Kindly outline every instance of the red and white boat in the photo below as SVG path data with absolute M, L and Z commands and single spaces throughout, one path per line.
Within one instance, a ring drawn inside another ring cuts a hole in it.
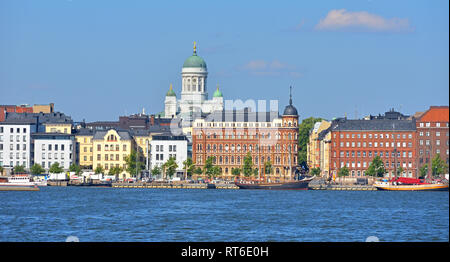
M 449 184 L 439 181 L 433 181 L 430 183 L 420 179 L 409 178 L 401 177 L 390 180 L 391 181 L 385 180 L 375 182 L 374 185 L 378 190 L 401 191 L 449 191 Z

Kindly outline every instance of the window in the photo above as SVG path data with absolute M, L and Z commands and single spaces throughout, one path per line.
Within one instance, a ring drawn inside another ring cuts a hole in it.
M 436 136 L 440 136 L 440 132 L 436 132 Z

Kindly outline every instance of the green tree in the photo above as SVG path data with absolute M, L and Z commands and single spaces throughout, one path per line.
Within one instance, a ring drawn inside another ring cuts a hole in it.
M 243 166 L 242 171 L 245 177 L 248 177 L 252 175 L 253 173 L 252 168 L 253 170 L 253 165 L 252 158 L 250 153 L 249 151 L 245 157 L 244 156 L 243 162 Z
M 438 177 L 448 171 L 448 165 L 441 159 L 440 154 L 436 154 L 434 158 L 432 160 L 432 165 L 431 163 L 432 168 L 431 169 L 433 178 L 434 177 Z
M 426 165 L 421 166 L 419 170 L 420 176 L 424 178 L 427 176 L 428 170 L 428 164 L 424 164 Z
M 188 179 L 186 178 L 191 177 L 195 168 L 194 164 L 191 158 L 189 157 L 184 161 L 183 162 L 183 168 L 185 171 L 185 179 Z
M 273 170 L 273 169 L 272 165 L 270 161 L 268 161 L 264 163 L 264 170 L 265 174 L 272 174 Z
M 126 164 L 127 168 L 126 170 L 134 177 L 137 175 L 139 175 L 142 170 L 144 170 L 145 166 L 145 162 L 141 161 L 143 158 L 141 153 L 134 150 L 132 150 L 130 154 L 131 155 L 126 156 L 125 159 Z
M 349 169 L 345 166 L 343 167 L 338 170 L 338 174 L 337 174 L 340 179 L 343 177 L 345 177 L 349 175 Z
M 396 171 L 397 173 L 396 174 L 397 176 L 401 176 L 402 172 L 403 174 L 404 169 L 401 167 L 399 167 Z
M 2 166 L 0 164 L 0 176 L 2 174 L 3 170 L 4 170 Z
M 95 174 L 102 174 L 104 171 L 103 167 L 99 165 L 100 166 L 96 166 L 98 167 L 94 170 Z
M 321 171 L 319 167 L 315 167 L 317 168 L 311 168 L 310 171 L 310 175 L 315 176 L 321 175 L 320 174 Z
M 151 172 L 152 176 L 157 176 L 161 174 L 161 168 L 157 166 L 153 167 L 155 168 L 152 168 Z
M 74 172 L 78 175 L 80 174 L 82 170 L 80 166 L 74 163 L 70 165 L 69 170 L 70 172 Z
M 384 164 L 380 156 L 376 156 L 372 161 L 369 166 L 366 172 L 366 175 L 374 177 L 374 178 L 379 177 L 384 177 L 382 176 L 386 173 L 385 172 Z
M 254 177 L 257 178 L 258 178 L 259 174 L 259 172 L 258 168 L 254 168 L 252 172 Z
M 201 167 L 197 167 L 194 169 L 194 173 L 198 176 L 203 174 L 203 171 Z
M 211 156 L 206 159 L 206 160 L 204 168 L 205 175 L 206 175 L 210 178 L 214 175 L 215 169 L 214 171 L 215 167 L 214 165 L 215 157 L 213 156 Z
M 212 174 L 213 178 L 217 177 L 223 174 L 222 173 L 222 172 L 220 167 L 218 166 L 214 166 L 213 169 Z
M 35 175 L 39 175 L 45 173 L 45 169 L 40 165 L 36 163 L 30 168 L 30 170 L 31 174 Z
M 65 170 L 62 169 L 64 168 L 60 166 L 58 162 L 56 162 L 52 164 L 49 170 L 49 173 L 61 173 Z
M 18 165 L 14 167 L 13 170 L 13 171 L 15 174 L 20 173 L 24 173 L 26 172 L 25 167 L 21 165 Z
M 300 125 L 299 126 L 298 147 L 299 152 L 298 157 L 298 164 L 301 165 L 306 165 L 307 163 L 307 145 L 309 141 L 309 137 L 310 133 L 316 122 L 319 122 L 323 120 L 322 118 L 317 118 L 312 117 L 304 119 L 303 119 Z
M 175 158 L 171 157 L 162 165 L 162 166 L 165 171 L 166 177 L 167 175 L 171 178 L 175 174 L 177 167 L 178 169 L 178 164 L 176 162 Z
M 112 176 L 116 176 L 116 177 L 121 173 L 123 172 L 123 168 L 119 167 L 113 167 L 109 169 L 108 175 Z
M 231 171 L 232 175 L 236 176 L 240 176 L 242 170 L 239 168 L 232 168 Z

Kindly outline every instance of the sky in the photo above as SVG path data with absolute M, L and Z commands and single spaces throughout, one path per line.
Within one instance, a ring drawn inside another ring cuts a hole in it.
M 293 100 L 301 119 L 313 116 L 328 119 L 345 116 L 351 118 L 382 114 L 392 108 L 408 115 L 427 110 L 431 105 L 449 105 L 449 1 L 429 1 L 334 0 L 310 1 L 179 1 L 49 0 L 44 1 L 0 0 L 0 104 L 42 104 L 55 103 L 55 109 L 71 116 L 74 121 L 115 121 L 120 116 L 141 112 L 158 113 L 164 110 L 164 99 L 171 83 L 179 99 L 181 86 L 181 70 L 184 60 L 192 54 L 194 40 L 199 54 L 208 65 L 208 89 L 210 98 L 218 85 L 226 100 L 274 100 L 278 100 L 280 112 L 289 101 L 289 86 L 293 86 Z

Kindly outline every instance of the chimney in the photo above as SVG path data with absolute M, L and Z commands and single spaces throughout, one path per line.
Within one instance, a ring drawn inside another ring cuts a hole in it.
M 151 115 L 150 122 L 151 122 L 151 126 L 153 126 L 154 125 L 155 117 L 154 115 Z

